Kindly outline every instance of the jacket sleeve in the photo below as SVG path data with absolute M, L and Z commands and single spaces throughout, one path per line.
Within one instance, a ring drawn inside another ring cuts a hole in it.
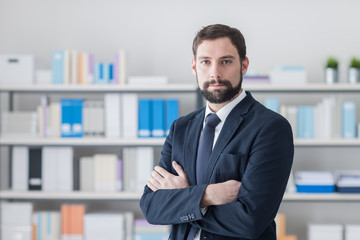
M 201 199 L 207 185 L 194 185 L 189 187 L 181 189 L 170 189 L 158 190 L 154 193 L 149 187 L 145 186 L 143 195 L 140 200 L 140 207 L 147 221 L 152 224 L 176 224 L 189 222 L 201 219 L 202 215 L 199 207 Z M 162 167 L 172 174 L 176 174 L 175 170 L 172 167 L 172 143 L 175 121 L 172 126 L 169 134 L 164 144 L 161 154 L 161 158 L 159 164 Z
M 217 206 L 211 206 L 202 220 L 194 222 L 193 223 L 202 229 L 220 235 L 253 239 L 258 239 L 261 235 L 274 219 L 280 205 L 286 187 L 292 164 L 294 151 L 292 132 L 289 123 L 283 118 L 278 118 L 267 123 L 260 131 L 256 137 L 249 153 L 247 166 L 243 176 L 242 183 L 238 195 L 237 201 L 228 204 Z

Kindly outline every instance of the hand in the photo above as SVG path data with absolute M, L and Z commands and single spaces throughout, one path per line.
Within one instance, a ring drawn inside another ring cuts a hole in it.
M 152 172 L 152 173 L 147 184 L 148 187 L 154 192 L 160 189 L 176 189 L 185 188 L 189 186 L 188 180 L 186 175 L 181 166 L 175 161 L 172 162 L 172 163 L 175 170 L 178 175 L 178 176 L 174 175 L 170 173 L 162 167 L 156 166 Z
M 207 207 L 213 205 L 220 205 L 232 202 L 236 200 L 241 184 L 241 182 L 234 180 L 230 180 L 222 183 L 212 184 L 211 184 L 206 187 L 205 192 L 201 201 L 200 206 L 201 207 Z

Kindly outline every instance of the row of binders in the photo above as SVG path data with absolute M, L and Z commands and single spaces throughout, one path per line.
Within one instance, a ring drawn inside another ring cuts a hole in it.
M 22 191 L 35 190 L 47 192 L 70 192 L 76 190 L 87 192 L 117 192 L 121 191 L 130 192 L 142 192 L 154 166 L 154 149 L 151 147 L 131 147 L 123 148 L 123 153 L 121 158 L 114 154 L 96 154 L 92 156 L 84 156 L 79 159 L 79 170 L 75 171 L 77 165 L 74 159 L 73 147 L 53 147 L 45 146 L 41 148 L 32 148 L 21 146 L 16 146 L 12 148 L 12 191 Z M 78 181 L 80 187 L 75 186 Z
M 122 137 L 126 138 L 149 137 L 165 137 L 168 133 L 172 123 L 179 115 L 179 103 L 178 99 L 164 99 L 160 98 L 152 99 L 138 98 L 137 94 L 128 93 L 124 94 L 112 93 L 106 93 L 102 101 L 68 98 L 64 98 L 59 101 L 50 101 L 46 95 L 41 96 L 41 103 L 37 108 L 36 112 L 15 111 L 2 113 L 1 132 L 3 136 L 9 136 L 13 135 L 51 137 L 53 138 L 64 137 L 97 137 L 118 138 Z
M 358 131 L 358 123 L 356 111 L 357 107 L 355 101 L 351 101 L 349 100 L 343 101 L 335 97 L 324 97 L 323 100 L 315 105 L 301 105 L 297 106 L 291 105 L 281 105 L 279 99 L 275 98 L 269 98 L 265 99 L 264 105 L 287 118 L 292 127 L 294 137 L 298 138 L 311 139 L 315 138 L 320 139 L 340 138 L 349 139 L 355 138 L 359 136 Z
M 32 204 L 28 202 L 1 202 L 0 207 L 1 239 L 8 240 L 12 239 L 35 240 L 56 240 L 60 239 L 77 240 L 97 240 L 101 239 L 112 240 L 163 240 L 168 239 L 170 227 L 166 225 L 162 226 L 150 225 L 145 219 L 134 219 L 134 214 L 130 212 L 119 213 L 97 212 L 86 212 L 86 207 L 82 204 L 62 204 L 59 211 L 34 211 Z
M 115 54 L 113 62 L 108 63 L 106 62 L 95 62 L 93 54 L 83 53 L 73 50 L 74 51 L 64 50 L 54 50 L 52 53 L 52 84 L 74 84 L 72 85 L 81 84 L 79 85 L 87 84 L 125 84 L 126 76 L 126 60 L 124 51 L 120 50 Z
M 360 171 L 338 171 L 334 173 L 330 171 L 296 171 L 294 177 L 292 172 L 288 181 L 287 192 L 312 193 L 332 193 L 336 192 L 343 193 L 360 193 Z
M 344 224 L 346 225 L 340 224 L 309 224 L 308 227 L 308 240 L 356 240 L 360 239 L 360 224 Z

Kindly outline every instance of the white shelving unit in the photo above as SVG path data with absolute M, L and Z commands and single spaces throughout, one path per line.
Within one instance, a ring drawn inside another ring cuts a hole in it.
M 360 194 L 354 193 L 348 194 L 335 192 L 330 194 L 290 193 L 285 193 L 279 212 L 286 214 L 287 220 L 287 232 L 297 235 L 299 240 L 303 240 L 307 239 L 307 225 L 310 223 L 334 223 L 348 224 L 354 223 L 359 224 L 358 218 L 360 206 Z M 360 138 L 350 139 L 333 138 L 329 139 L 294 139 L 295 153 L 293 171 L 302 170 L 325 170 L 329 171 L 344 170 L 351 170 L 360 169 L 360 163 L 357 161 L 360 154 Z M 322 83 L 309 83 L 305 85 L 279 85 L 268 83 L 256 83 L 244 82 L 243 87 L 254 94 L 257 99 L 261 98 L 274 97 L 278 98 L 281 104 L 296 106 L 304 104 L 309 105 L 319 102 L 319 99 L 328 96 L 332 96 L 338 98 L 339 100 L 350 99 L 359 103 L 360 84 L 351 84 L 341 83 L 329 85 Z
M 13 101 L 15 95 L 30 94 L 45 94 L 49 95 L 54 94 L 60 94 L 65 96 L 69 94 L 94 94 L 117 93 L 159 94 L 195 94 L 196 104 L 197 107 L 202 105 L 202 99 L 196 84 L 168 84 L 166 85 L 79 85 L 31 85 L 27 86 L 21 85 L 0 85 L 0 93 L 7 93 L 8 97 L 9 111 L 14 110 Z M 4 137 L 0 136 L 0 146 L 10 147 L 10 149 L 14 146 L 27 146 L 31 147 L 38 146 L 60 146 L 85 147 L 129 147 L 142 146 L 161 147 L 166 138 L 116 138 L 94 137 L 70 138 L 50 138 L 34 137 L 12 136 Z M 78 191 L 68 192 L 53 193 L 38 191 L 33 191 L 17 192 L 9 190 L 2 190 L 0 193 L 0 200 L 85 200 L 99 200 L 103 201 L 110 200 L 127 200 L 132 201 L 140 199 L 141 193 L 117 192 L 82 192 Z

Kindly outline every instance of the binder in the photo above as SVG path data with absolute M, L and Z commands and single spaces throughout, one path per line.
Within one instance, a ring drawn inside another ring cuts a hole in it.
M 162 99 L 155 99 L 153 100 L 152 101 L 152 117 L 151 124 L 152 122 L 151 131 L 151 136 L 154 137 L 163 137 L 165 136 L 164 111 L 164 100 Z
M 64 84 L 64 51 L 60 50 L 56 50 L 52 52 L 52 83 L 55 84 Z
M 42 153 L 40 148 L 38 149 L 30 149 L 29 152 L 29 175 L 28 189 L 31 190 L 42 190 Z
M 165 115 L 166 113 L 165 120 L 165 125 L 166 135 L 168 135 L 172 124 L 178 117 L 179 115 L 179 100 L 177 99 L 167 99 L 166 102 L 166 106 Z
M 343 102 L 342 111 L 342 134 L 343 138 L 351 139 L 356 137 L 356 124 L 357 126 L 356 119 L 356 103 L 352 101 L 345 101 Z
M 151 137 L 151 118 L 152 120 L 151 112 L 152 114 L 151 107 L 151 100 L 149 99 L 140 99 L 139 102 L 139 119 L 138 136 L 141 137 Z

